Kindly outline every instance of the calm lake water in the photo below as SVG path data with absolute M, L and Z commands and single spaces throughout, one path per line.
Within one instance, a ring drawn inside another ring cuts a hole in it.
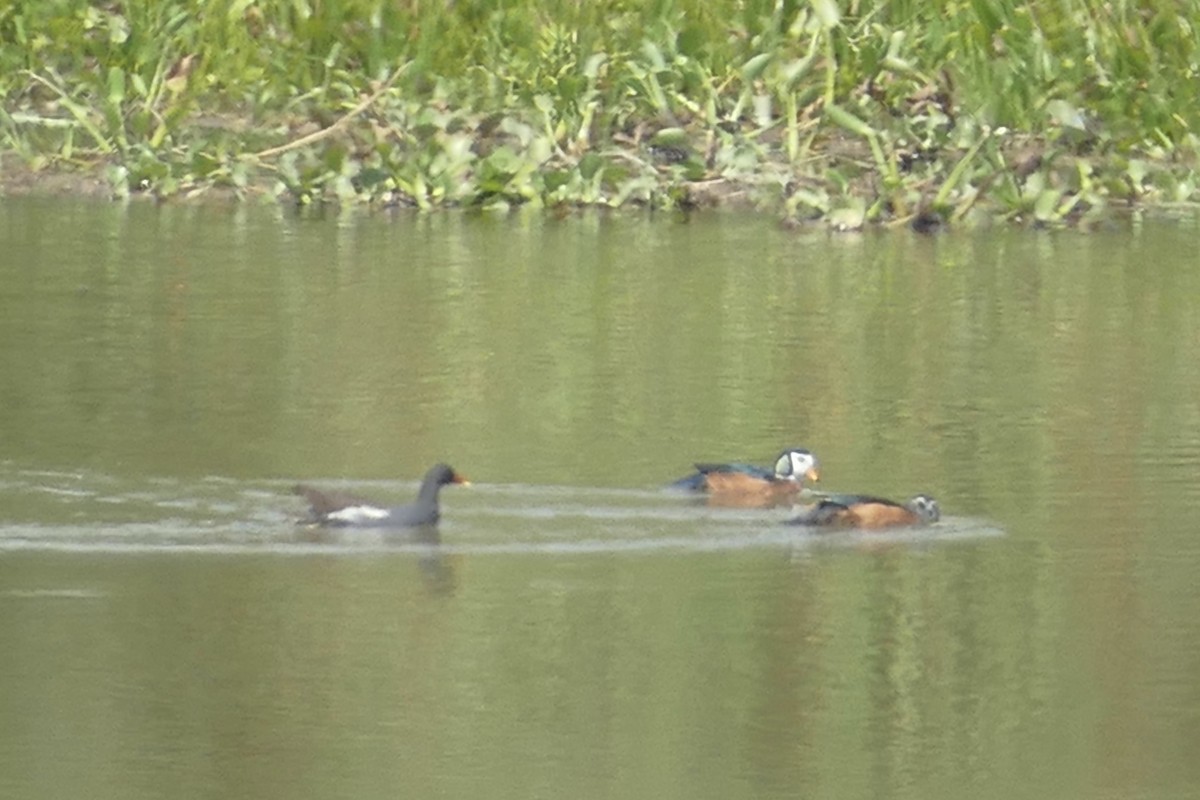
M 799 233 L 753 217 L 297 215 L 277 209 L 157 207 L 0 200 L 0 798 L 720 798 L 1195 798 L 1200 792 L 1200 228 L 1179 222 L 1090 235 L 997 231 L 930 236 Z M 824 488 L 905 498 L 922 490 L 938 496 L 946 518 L 927 530 L 817 536 L 780 525 L 792 511 L 713 508 L 661 491 L 699 459 L 769 462 L 786 445 L 807 445 L 821 458 Z M 392 541 L 371 533 L 318 538 L 293 525 L 303 507 L 288 491 L 298 478 L 402 502 L 429 464 L 449 461 L 476 484 L 444 491 L 440 542 Z

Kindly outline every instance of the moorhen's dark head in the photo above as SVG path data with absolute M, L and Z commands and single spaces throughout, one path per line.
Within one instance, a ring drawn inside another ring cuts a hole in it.
M 470 485 L 470 482 L 462 475 L 446 464 L 442 463 L 438 463 L 429 470 L 425 477 L 425 482 L 433 485 L 440 486 L 450 484 Z

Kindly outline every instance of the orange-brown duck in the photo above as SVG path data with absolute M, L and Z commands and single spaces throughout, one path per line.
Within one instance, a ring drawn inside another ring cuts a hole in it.
M 764 505 L 791 501 L 803 488 L 805 480 L 819 481 L 819 466 L 816 458 L 808 449 L 790 448 L 781 452 L 771 469 L 744 463 L 696 463 L 696 472 L 670 484 L 670 488 L 693 492 L 705 493 L 719 503 L 735 505 Z
M 873 529 L 932 524 L 940 519 L 940 506 L 934 498 L 923 494 L 915 496 L 903 504 L 885 499 L 863 495 L 850 495 L 841 494 L 826 496 L 805 509 L 803 513 L 786 523 L 795 525 Z

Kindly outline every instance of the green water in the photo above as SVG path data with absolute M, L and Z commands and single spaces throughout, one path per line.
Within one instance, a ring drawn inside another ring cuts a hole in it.
M 1188 798 L 1200 780 L 1200 282 L 1193 225 L 1158 224 L 1089 235 L 996 231 L 935 237 L 796 233 L 755 218 L 299 216 L 277 210 L 0 202 L 0 796 L 19 798 L 589 797 Z M 791 511 L 711 508 L 660 490 L 697 460 L 737 458 L 769 464 L 781 447 L 796 443 L 818 453 L 825 489 L 939 497 L 946 519 L 929 530 L 817 537 L 779 524 Z M 445 490 L 439 541 L 394 541 L 372 534 L 310 535 L 292 524 L 303 508 L 287 490 L 299 478 L 401 502 L 435 460 L 449 461 L 476 485 Z

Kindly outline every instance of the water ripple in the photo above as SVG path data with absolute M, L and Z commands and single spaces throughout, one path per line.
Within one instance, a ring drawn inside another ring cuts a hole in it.
M 27 551 L 210 554 L 265 553 L 283 555 L 399 553 L 485 555 L 536 554 L 645 554 L 667 552 L 711 552 L 769 548 L 793 550 L 889 544 L 920 545 L 999 536 L 1003 531 L 986 521 L 949 517 L 933 527 L 870 533 L 819 533 L 782 525 L 793 510 L 710 508 L 689 497 L 660 490 L 490 484 L 452 492 L 443 498 L 443 521 L 433 543 L 407 532 L 353 529 L 316 530 L 295 525 L 303 504 L 289 493 L 291 481 L 259 481 L 248 484 L 216 477 L 191 482 L 171 479 L 119 480 L 108 476 L 16 471 L 5 475 L 0 493 L 21 501 L 7 507 L 24 509 L 25 516 L 0 522 L 0 554 Z M 327 485 L 403 503 L 412 493 L 412 486 L 378 482 L 322 481 Z

